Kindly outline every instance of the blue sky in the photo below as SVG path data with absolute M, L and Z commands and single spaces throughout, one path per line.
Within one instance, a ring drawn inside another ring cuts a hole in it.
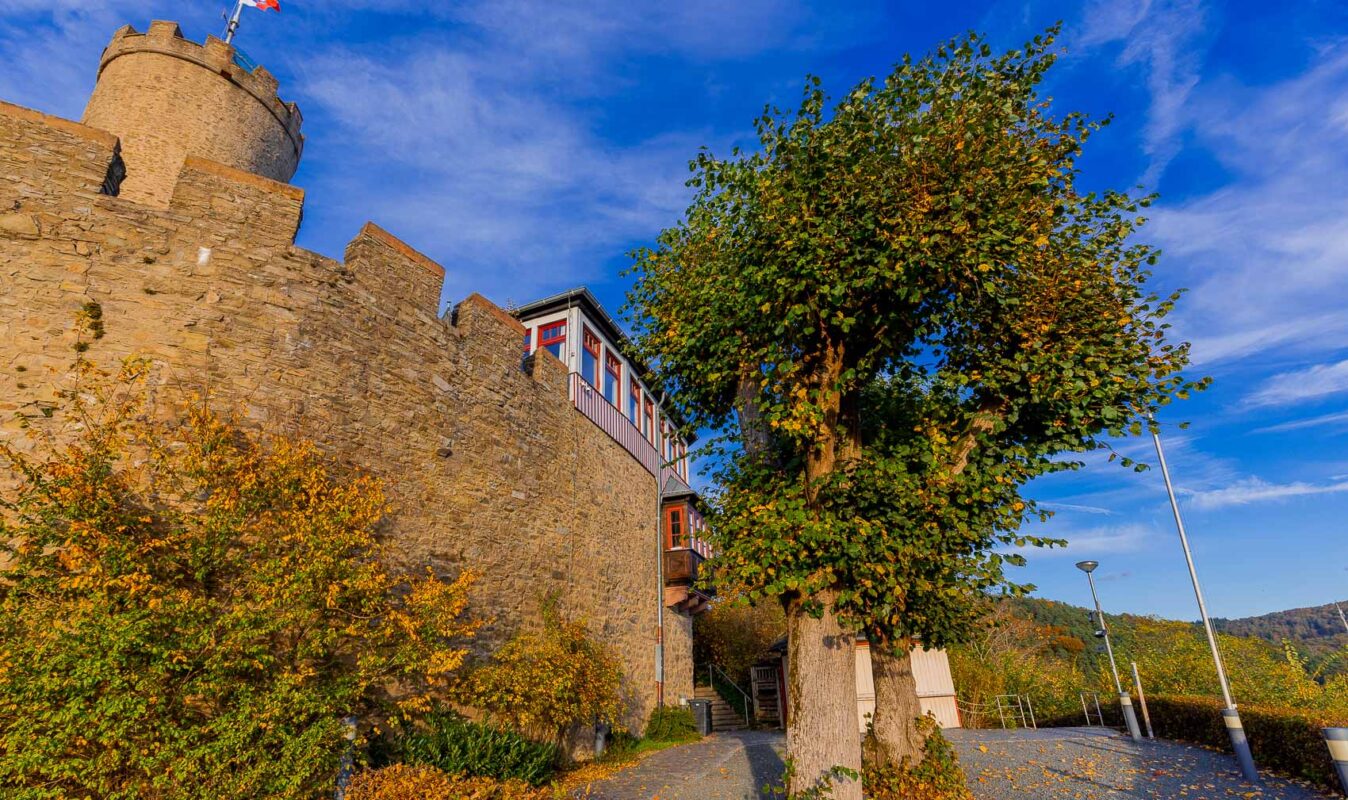
M 371 218 L 446 265 L 448 299 L 478 290 L 500 303 L 522 302 L 584 282 L 614 311 L 624 295 L 624 253 L 675 221 L 687 202 L 686 162 L 703 144 L 717 151 L 753 144 L 751 122 L 765 103 L 793 104 L 806 72 L 818 73 L 837 94 L 866 76 L 884 74 L 899 57 L 970 29 L 985 31 L 997 46 L 1013 46 L 1061 18 L 1065 53 L 1046 87 L 1061 108 L 1118 116 L 1083 159 L 1083 182 L 1093 187 L 1141 185 L 1162 194 L 1144 236 L 1164 249 L 1156 286 L 1191 289 L 1175 319 L 1177 335 L 1194 341 L 1198 371 L 1216 379 L 1212 390 L 1164 415 L 1169 454 L 1213 614 L 1237 616 L 1348 598 L 1348 156 L 1348 8 L 1341 0 L 1305 0 L 1295 3 L 1185 1 L 1125 2 L 817 3 L 765 0 L 663 2 L 476 0 L 424 3 L 401 0 L 284 0 L 281 15 L 246 10 L 238 45 L 282 80 L 283 96 L 301 104 L 308 141 L 296 182 L 309 193 L 300 244 L 336 256 L 364 221 Z M 1085 604 L 1087 586 L 1070 564 L 1084 557 L 1101 560 L 1101 596 L 1108 609 L 1193 619 L 1194 605 L 1157 470 L 1138 475 L 1095 458 L 1085 470 L 1039 482 L 1031 493 L 1060 512 L 1042 531 L 1073 541 L 1066 553 L 1034 554 L 1019 578 L 1039 584 L 1043 596 Z M 0 99 L 78 119 L 108 36 L 121 24 L 176 18 L 193 39 L 219 32 L 222 2 L 135 0 L 0 0 Z M 1149 441 L 1131 441 L 1118 449 L 1149 457 Z

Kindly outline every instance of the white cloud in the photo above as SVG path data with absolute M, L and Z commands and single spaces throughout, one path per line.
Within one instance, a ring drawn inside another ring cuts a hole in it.
M 1219 489 L 1191 492 L 1187 492 L 1191 506 L 1199 510 L 1212 510 L 1261 502 L 1282 500 L 1287 498 L 1344 492 L 1348 490 L 1348 480 L 1327 484 L 1312 484 L 1300 481 L 1282 484 L 1274 484 L 1252 477 Z
M 366 58 L 344 49 L 332 49 L 306 60 L 295 91 L 309 115 L 332 127 L 310 136 L 307 156 L 320 158 L 327 168 L 313 176 L 316 193 L 329 206 L 318 213 L 352 219 L 373 217 L 446 264 L 453 294 L 476 290 L 501 299 L 513 291 L 517 301 L 596 276 L 604 259 L 621 253 L 621 243 L 650 235 L 677 218 L 688 200 L 683 187 L 687 160 L 710 135 L 703 133 L 672 133 L 625 146 L 603 140 L 592 128 L 584 112 L 528 82 L 519 81 L 507 58 L 496 60 L 431 41 L 401 42 L 395 50 Z
M 1067 540 L 1066 548 L 1026 548 L 1019 551 L 1028 557 L 1061 557 L 1086 558 L 1099 555 L 1113 555 L 1143 551 L 1159 538 L 1159 533 L 1149 526 L 1137 523 L 1126 524 L 1080 529 L 1065 528 L 1057 531 L 1051 525 L 1046 532 L 1036 531 L 1036 535 Z
M 1085 513 L 1099 515 L 1113 515 L 1115 512 L 1110 509 L 1096 506 L 1046 501 L 1042 501 L 1037 504 L 1044 509 L 1057 512 L 1061 511 Z
M 1324 46 L 1303 74 L 1271 85 L 1247 87 L 1225 79 L 1201 84 L 1192 93 L 1186 114 L 1193 147 L 1206 149 L 1231 175 L 1221 188 L 1177 203 L 1162 203 L 1151 212 L 1152 221 L 1142 235 L 1162 247 L 1165 282 L 1192 288 L 1175 317 L 1177 334 L 1194 342 L 1194 359 L 1203 365 L 1270 353 L 1286 356 L 1336 352 L 1348 334 L 1348 306 L 1343 301 L 1343 287 L 1348 281 L 1348 196 L 1337 188 L 1348 184 L 1348 129 L 1332 110 L 1344 107 L 1342 87 L 1348 80 L 1348 39 Z
M 1196 0 L 1144 0 L 1132 3 L 1115 0 L 1095 0 L 1085 10 L 1079 44 L 1087 48 L 1119 41 L 1125 43 L 1117 62 L 1122 66 L 1145 66 L 1151 101 L 1144 137 L 1144 150 L 1151 160 L 1142 182 L 1152 185 L 1181 148 L 1180 137 L 1186 122 L 1185 105 L 1198 81 L 1204 48 L 1200 43 L 1205 27 L 1207 13 L 1204 4 Z
M 1314 400 L 1348 391 L 1348 359 L 1334 363 L 1316 365 L 1305 369 L 1278 374 L 1270 378 L 1246 398 L 1246 405 L 1253 407 L 1284 406 Z
M 1328 428 L 1348 426 L 1348 411 L 1343 411 L 1307 418 L 1289 421 L 1256 429 L 1252 433 L 1269 433 L 1282 432 L 1312 428 Z M 1332 476 L 1332 479 L 1337 480 L 1348 476 Z

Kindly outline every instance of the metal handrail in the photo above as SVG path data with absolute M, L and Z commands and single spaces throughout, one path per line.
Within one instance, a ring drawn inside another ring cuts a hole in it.
M 754 708 L 754 703 L 751 695 L 735 683 L 725 671 L 713 664 L 708 665 L 709 673 L 709 681 L 714 690 L 716 686 L 715 678 L 718 673 L 725 683 L 737 690 L 745 699 L 745 719 L 746 725 L 752 725 L 750 715 Z

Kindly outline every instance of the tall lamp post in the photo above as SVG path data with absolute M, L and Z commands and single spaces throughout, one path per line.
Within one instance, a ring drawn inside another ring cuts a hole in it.
M 1141 741 L 1142 737 L 1130 695 L 1123 690 L 1107 626 L 1094 584 L 1092 572 L 1099 566 L 1097 561 L 1083 561 L 1076 564 L 1077 568 L 1086 573 L 1090 587 L 1097 617 L 1104 640 L 1123 715 L 1130 734 L 1134 740 Z
M 1194 564 L 1189 544 L 1156 425 L 1153 417 L 1152 422 L 1152 435 L 1164 481 L 1204 627 L 1214 661 L 1225 705 L 1221 713 L 1244 778 L 1251 782 L 1259 782 L 1259 777 L 1236 706 L 1233 702 L 1226 674 Z

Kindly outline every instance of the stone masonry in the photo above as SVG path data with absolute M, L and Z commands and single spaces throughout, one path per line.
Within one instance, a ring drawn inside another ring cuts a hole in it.
M 143 192 L 113 195 L 124 157 L 128 188 L 138 181 L 139 153 L 108 132 L 0 102 L 0 436 L 14 438 L 20 415 L 39 415 L 72 362 L 75 312 L 89 300 L 101 304 L 106 332 L 88 354 L 105 365 L 133 353 L 153 359 L 155 386 L 208 393 L 221 408 L 235 408 L 260 429 L 309 437 L 343 460 L 369 469 L 385 481 L 396 508 L 390 534 L 399 567 L 453 574 L 467 567 L 480 572 L 473 609 L 492 620 L 479 639 L 485 649 L 534 619 L 543 594 L 558 591 L 564 608 L 587 618 L 593 631 L 620 653 L 633 699 L 627 725 L 638 731 L 655 701 L 655 645 L 657 626 L 658 493 L 655 479 L 624 449 L 577 411 L 567 397 L 566 368 L 544 350 L 520 363 L 521 324 L 482 297 L 471 295 L 443 317 L 437 313 L 444 269 L 371 222 L 364 226 L 337 261 L 294 246 L 303 205 L 303 191 L 244 169 L 288 177 L 295 164 L 279 167 L 207 147 L 204 152 L 233 166 L 202 158 L 191 135 L 171 185 L 163 190 L 161 172 L 178 157 L 151 154 Z M 691 620 L 667 611 L 665 698 L 692 696 Z M 228 47 L 212 39 L 203 51 L 228 54 Z M 149 128 L 135 119 L 119 122 L 132 132 Z M 89 118 L 100 118 L 96 91 Z M 161 38 L 177 29 L 155 23 Z M 259 149 L 281 147 L 270 138 Z

